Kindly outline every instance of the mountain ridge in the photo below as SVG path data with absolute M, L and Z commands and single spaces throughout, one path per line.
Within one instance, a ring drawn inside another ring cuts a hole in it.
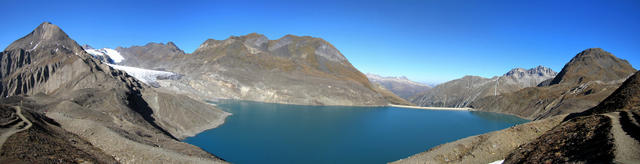
M 472 102 L 478 99 L 488 96 L 493 96 L 516 91 L 523 88 L 537 85 L 542 82 L 555 76 L 556 72 L 546 67 L 539 66 L 526 70 L 522 68 L 513 68 L 501 76 L 495 76 L 491 78 L 486 78 L 478 76 L 467 75 L 459 79 L 452 80 L 438 85 L 427 91 L 409 98 L 410 102 L 420 106 L 447 107 L 466 107 Z
M 191 54 L 167 50 L 167 44 L 157 49 L 159 53 L 150 53 L 154 50 L 150 44 L 116 49 L 126 58 L 121 65 L 157 70 L 169 71 L 184 75 L 183 79 L 171 81 L 164 80 L 158 81 L 161 87 L 181 93 L 208 99 L 236 99 L 277 103 L 311 105 L 332 105 L 383 106 L 389 103 L 408 104 L 408 102 L 403 102 L 390 92 L 386 92 L 375 86 L 359 71 L 351 64 L 341 52 L 324 39 L 307 36 L 286 35 L 276 40 L 270 40 L 262 34 L 252 33 L 247 35 L 237 36 L 231 36 L 224 40 L 207 39 Z

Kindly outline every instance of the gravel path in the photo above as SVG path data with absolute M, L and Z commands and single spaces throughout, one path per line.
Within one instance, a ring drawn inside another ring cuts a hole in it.
M 27 119 L 24 116 L 21 112 L 22 112 L 22 109 L 18 106 L 14 106 L 14 108 L 16 111 L 16 113 L 21 120 L 21 121 L 6 129 L 3 129 L 2 134 L 0 134 L 0 151 L 2 148 L 2 146 L 7 139 L 12 135 L 16 133 L 21 132 L 30 128 L 33 124 Z M 27 124 L 26 125 L 26 126 L 23 125 Z
M 620 122 L 620 116 L 619 111 L 615 113 L 608 113 L 603 115 L 610 117 L 612 121 L 612 125 L 611 132 L 613 135 L 616 150 L 615 151 L 615 159 L 616 163 L 635 163 L 640 161 L 640 156 L 637 155 L 640 154 L 640 144 L 625 132 L 622 128 Z

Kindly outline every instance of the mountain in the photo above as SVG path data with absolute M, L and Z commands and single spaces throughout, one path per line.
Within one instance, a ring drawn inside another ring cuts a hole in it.
M 161 43 L 155 43 L 151 42 L 143 46 L 119 47 L 115 49 L 127 60 L 117 64 L 129 66 L 144 68 L 158 70 L 165 70 L 164 66 L 158 63 L 165 63 L 172 61 L 171 59 L 177 57 L 185 55 L 184 51 L 178 48 L 173 42 L 169 42 L 165 44 Z
M 490 96 L 479 99 L 470 104 L 470 107 L 483 111 L 513 114 L 528 119 L 537 119 L 546 118 L 551 116 L 582 111 L 595 106 L 613 92 L 628 77 L 636 71 L 627 61 L 616 57 L 612 54 L 599 48 L 590 48 L 579 53 L 567 63 L 559 74 L 547 85 L 525 88 L 521 90 L 496 96 Z
M 385 88 L 402 98 L 406 100 L 412 96 L 416 94 L 424 92 L 432 88 L 425 84 L 420 83 L 412 81 L 407 78 L 403 76 L 399 77 L 385 77 L 374 74 L 367 73 L 366 75 L 370 82 L 381 85 Z
M 215 156 L 194 146 L 179 141 L 184 138 L 220 125 L 229 114 L 201 101 L 151 87 L 124 72 L 110 66 L 88 53 L 57 26 L 46 22 L 38 26 L 34 31 L 11 44 L 0 54 L 0 94 L 4 120 L 18 120 L 14 115 L 25 115 L 20 117 L 18 123 L 26 126 L 4 126 L 0 128 L 11 128 L 7 130 L 0 130 L 0 135 L 8 137 L 1 150 L 10 160 L 31 163 L 42 163 L 48 160 L 37 154 L 43 154 L 57 156 L 69 156 L 60 159 L 76 160 L 73 162 L 92 161 L 99 163 L 110 163 L 114 160 L 123 163 L 131 163 L 135 161 L 144 161 L 152 163 L 198 162 L 219 163 L 225 162 Z M 6 125 L 17 123 L 14 121 L 2 121 Z M 4 147 L 16 147 L 20 144 L 19 149 L 5 149 Z M 46 148 L 47 151 L 37 152 L 41 148 Z M 51 153 L 47 150 L 60 150 Z
M 512 92 L 528 87 L 536 86 L 546 80 L 555 77 L 557 73 L 549 68 L 540 66 L 526 70 L 521 68 L 513 69 L 501 76 L 490 78 L 485 78 L 477 76 L 467 76 L 438 85 L 427 91 L 410 98 L 410 102 L 420 106 L 451 107 L 466 107 L 472 102 L 478 99 L 489 96 L 494 96 Z
M 394 162 L 392 163 L 481 163 L 500 162 L 509 164 L 513 163 L 634 163 L 640 160 L 640 135 L 640 99 L 640 70 L 626 80 L 626 81 L 610 95 L 596 106 L 579 113 L 565 114 L 558 115 L 534 121 L 502 130 L 465 138 L 437 146 L 431 149 Z
M 617 163 L 632 163 L 640 161 L 640 128 L 640 71 L 632 75 L 617 89 L 603 101 L 596 106 L 580 113 L 573 113 L 566 117 L 563 123 L 546 132 L 535 140 L 516 149 L 506 157 L 505 163 L 534 163 L 543 161 L 554 163 L 579 162 L 594 163 L 610 163 L 614 161 Z
M 338 51 L 333 45 L 323 39 L 306 36 L 287 35 L 277 40 L 270 40 L 262 34 L 253 33 L 243 36 L 233 36 L 223 40 L 208 39 L 203 43 L 192 54 L 186 54 L 170 42 L 166 44 L 150 43 L 144 46 L 120 47 L 116 49 L 125 59 L 120 65 L 173 72 L 184 76 L 179 80 L 158 80 L 159 85 L 165 89 L 206 99 L 235 99 L 278 103 L 312 105 L 386 105 L 390 103 L 403 103 L 401 99 L 393 99 L 394 95 L 390 92 L 382 92 L 368 80 L 366 76 L 352 66 L 345 56 Z
M 636 70 L 625 60 L 617 58 L 612 54 L 600 48 L 591 48 L 583 51 L 578 54 L 567 63 L 557 77 L 552 80 L 551 85 L 558 84 L 566 84 L 575 85 L 590 81 L 613 81 L 627 78 L 631 74 Z

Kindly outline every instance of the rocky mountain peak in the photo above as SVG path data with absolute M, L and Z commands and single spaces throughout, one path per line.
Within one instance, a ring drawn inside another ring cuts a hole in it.
M 58 50 L 65 50 L 77 53 L 81 52 L 82 48 L 63 31 L 56 25 L 52 24 L 49 22 L 43 22 L 29 34 L 19 39 L 8 46 L 5 50 L 23 49 L 29 51 L 45 48 L 58 48 Z
M 176 51 L 183 51 L 174 43 L 170 41 L 165 44 L 166 43 L 162 43 L 150 42 L 143 46 L 141 47 L 145 47 L 151 49 L 156 49 L 160 48 L 165 49 Z M 135 45 L 134 47 L 136 47 Z
M 57 40 L 63 39 L 68 36 L 57 26 L 48 22 L 44 22 L 38 26 L 33 32 L 29 34 L 36 38 L 40 40 L 52 40 L 59 39 Z
M 522 68 L 515 68 L 511 70 L 504 74 L 504 76 L 522 76 L 528 71 Z
M 264 51 L 265 50 L 267 49 L 267 44 L 269 41 L 269 39 L 265 36 L 261 34 L 256 33 L 252 33 L 244 36 L 242 36 L 242 40 L 244 40 L 244 44 L 249 46 L 253 48 L 257 48 Z
M 508 77 L 513 77 L 520 78 L 526 76 L 535 76 L 548 77 L 552 77 L 557 75 L 557 73 L 551 69 L 547 67 L 541 66 L 537 66 L 537 67 L 529 69 L 528 70 L 523 68 L 515 68 L 504 74 L 503 76 Z
M 599 48 L 589 48 L 579 53 L 566 64 L 558 75 L 554 78 L 550 84 L 553 85 L 562 83 L 573 84 L 580 84 L 586 82 L 595 80 L 606 81 L 620 80 L 627 77 L 636 71 L 626 60 L 620 59 L 609 52 Z
M 574 59 L 577 59 L 591 57 L 599 57 L 611 55 L 612 54 L 600 48 L 589 48 L 585 50 L 584 50 L 575 56 Z
M 181 54 L 184 54 L 184 51 L 179 48 L 174 42 L 169 41 L 169 42 L 166 43 L 166 47 L 176 52 L 181 52 Z

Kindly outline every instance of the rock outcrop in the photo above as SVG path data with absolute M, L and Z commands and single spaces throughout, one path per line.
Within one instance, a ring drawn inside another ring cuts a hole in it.
M 467 76 L 438 85 L 427 91 L 410 98 L 410 102 L 420 106 L 447 107 L 466 107 L 474 101 L 489 96 L 494 96 L 517 91 L 523 88 L 535 86 L 548 79 L 555 77 L 557 73 L 549 68 L 540 66 L 526 70 L 521 68 L 513 69 L 501 76 L 490 78 L 490 79 L 477 76 Z
M 376 87 L 370 83 L 366 76 L 353 67 L 345 57 L 333 46 L 323 39 L 304 36 L 288 35 L 276 40 L 271 40 L 260 34 L 253 33 L 243 36 L 233 36 L 224 40 L 209 39 L 191 54 L 186 54 L 172 43 L 163 44 L 151 43 L 144 46 L 137 46 L 117 49 L 125 58 L 122 64 L 129 66 L 168 71 L 184 75 L 181 80 L 159 80 L 160 86 L 165 89 L 206 99 L 234 99 L 291 104 L 316 105 L 344 105 L 367 106 L 386 105 L 391 102 L 396 102 L 400 100 L 386 99 L 396 96 L 386 92 L 378 92 Z
M 562 114 L 577 112 L 581 112 L 594 106 L 611 94 L 624 80 L 636 71 L 626 60 L 619 59 L 610 53 L 598 48 L 591 48 L 577 54 L 548 85 L 540 85 L 540 87 L 531 87 L 522 89 L 515 92 L 494 96 L 489 96 L 476 100 L 468 106 L 483 111 L 504 113 L 516 115 L 528 119 L 540 119 Z
M 70 145 L 82 150 L 99 149 L 120 163 L 130 163 L 141 161 L 154 163 L 165 162 L 173 163 L 178 162 L 207 162 L 211 163 L 225 162 L 215 156 L 196 147 L 179 141 L 180 139 L 221 124 L 225 117 L 229 114 L 201 101 L 155 89 L 135 79 L 124 72 L 111 67 L 86 52 L 56 25 L 45 22 L 39 26 L 31 33 L 9 45 L 6 50 L 0 53 L 0 95 L 5 98 L 1 103 L 12 107 L 16 106 L 28 112 L 35 112 L 39 116 L 55 121 L 57 126 L 89 143 L 94 148 L 82 148 L 86 145 Z M 26 156 L 20 156 L 13 160 L 23 161 L 32 161 Z M 100 163 L 110 159 L 95 158 Z M 15 134 L 15 136 L 24 136 L 23 131 Z M 23 102 L 28 102 L 29 107 L 24 107 Z M 20 99 L 19 103 L 9 99 Z M 14 151 L 8 149 L 2 151 Z M 6 152 L 10 154 L 17 152 Z

